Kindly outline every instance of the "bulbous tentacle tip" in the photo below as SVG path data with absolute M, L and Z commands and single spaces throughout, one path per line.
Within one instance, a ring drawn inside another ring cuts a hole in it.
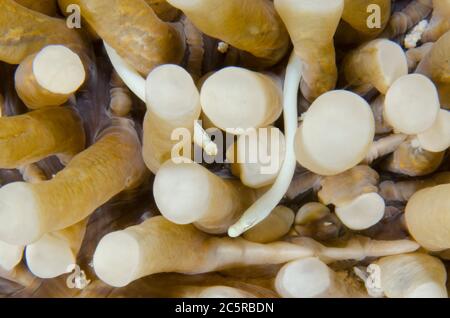
M 24 246 L 37 240 L 42 235 L 42 231 L 40 221 L 40 208 L 39 201 L 33 190 L 33 185 L 22 182 L 17 182 L 6 185 L 0 189 L 0 240 L 11 244 Z

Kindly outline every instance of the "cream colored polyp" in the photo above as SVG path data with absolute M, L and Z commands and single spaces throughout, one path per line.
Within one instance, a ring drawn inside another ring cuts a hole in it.
M 408 69 L 406 56 L 401 46 L 394 42 L 386 39 L 378 39 L 366 43 L 348 54 L 343 63 L 343 69 L 346 80 L 349 84 L 356 86 L 367 85 L 374 87 L 383 94 L 385 94 L 394 81 L 400 77 L 408 74 Z
M 210 120 L 219 128 L 223 130 L 229 130 L 233 133 L 232 129 L 240 129 L 244 134 L 247 129 L 263 127 L 270 125 L 281 115 L 282 109 L 282 93 L 281 88 L 274 78 L 264 74 L 251 71 L 243 68 L 233 67 L 227 67 L 211 75 L 204 83 L 201 89 L 200 98 L 203 111 Z
M 448 298 L 447 291 L 445 286 L 447 275 L 445 267 L 441 260 L 435 257 L 421 253 L 411 253 L 385 257 L 376 262 L 378 266 L 381 280 L 381 288 L 386 296 L 392 298 Z
M 436 120 L 440 108 L 438 92 L 433 82 L 426 77 L 420 74 L 410 74 L 398 78 L 392 85 L 387 92 L 384 104 L 384 114 L 385 118 L 394 129 L 398 132 L 411 135 L 422 133 L 431 128 Z
M 297 131 L 295 143 L 297 160 L 301 165 L 315 173 L 322 175 L 335 175 L 355 166 L 365 157 L 371 146 L 375 133 L 375 121 L 370 107 L 365 100 L 353 93 L 341 89 L 323 94 L 314 102 L 302 117 L 302 122 Z
M 406 206 L 405 213 L 405 217 L 408 230 L 414 239 L 425 248 L 434 251 L 440 251 L 450 248 L 450 213 L 447 212 L 450 211 L 450 184 L 445 184 L 424 189 L 417 192 L 410 198 Z
M 417 138 L 419 142 L 421 147 L 426 150 L 432 152 L 437 152 L 444 151 L 450 147 L 450 111 L 448 110 L 440 109 L 436 120 L 432 127 L 424 132 L 417 135 Z

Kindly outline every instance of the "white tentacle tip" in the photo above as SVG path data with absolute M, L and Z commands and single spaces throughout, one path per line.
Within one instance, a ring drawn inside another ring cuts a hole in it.
M 243 233 L 246 232 L 238 225 L 236 224 L 232 226 L 228 229 L 228 236 L 233 238 L 238 237 Z
M 228 230 L 228 235 L 231 237 L 238 237 L 251 228 L 255 225 L 256 220 L 254 220 L 251 222 L 246 222 L 241 219 L 230 227 Z
M 385 210 L 385 203 L 383 198 L 377 193 L 366 193 L 359 196 L 353 200 L 342 206 L 336 207 L 335 212 L 344 225 L 353 230 L 364 230 L 378 223 L 383 218 Z

